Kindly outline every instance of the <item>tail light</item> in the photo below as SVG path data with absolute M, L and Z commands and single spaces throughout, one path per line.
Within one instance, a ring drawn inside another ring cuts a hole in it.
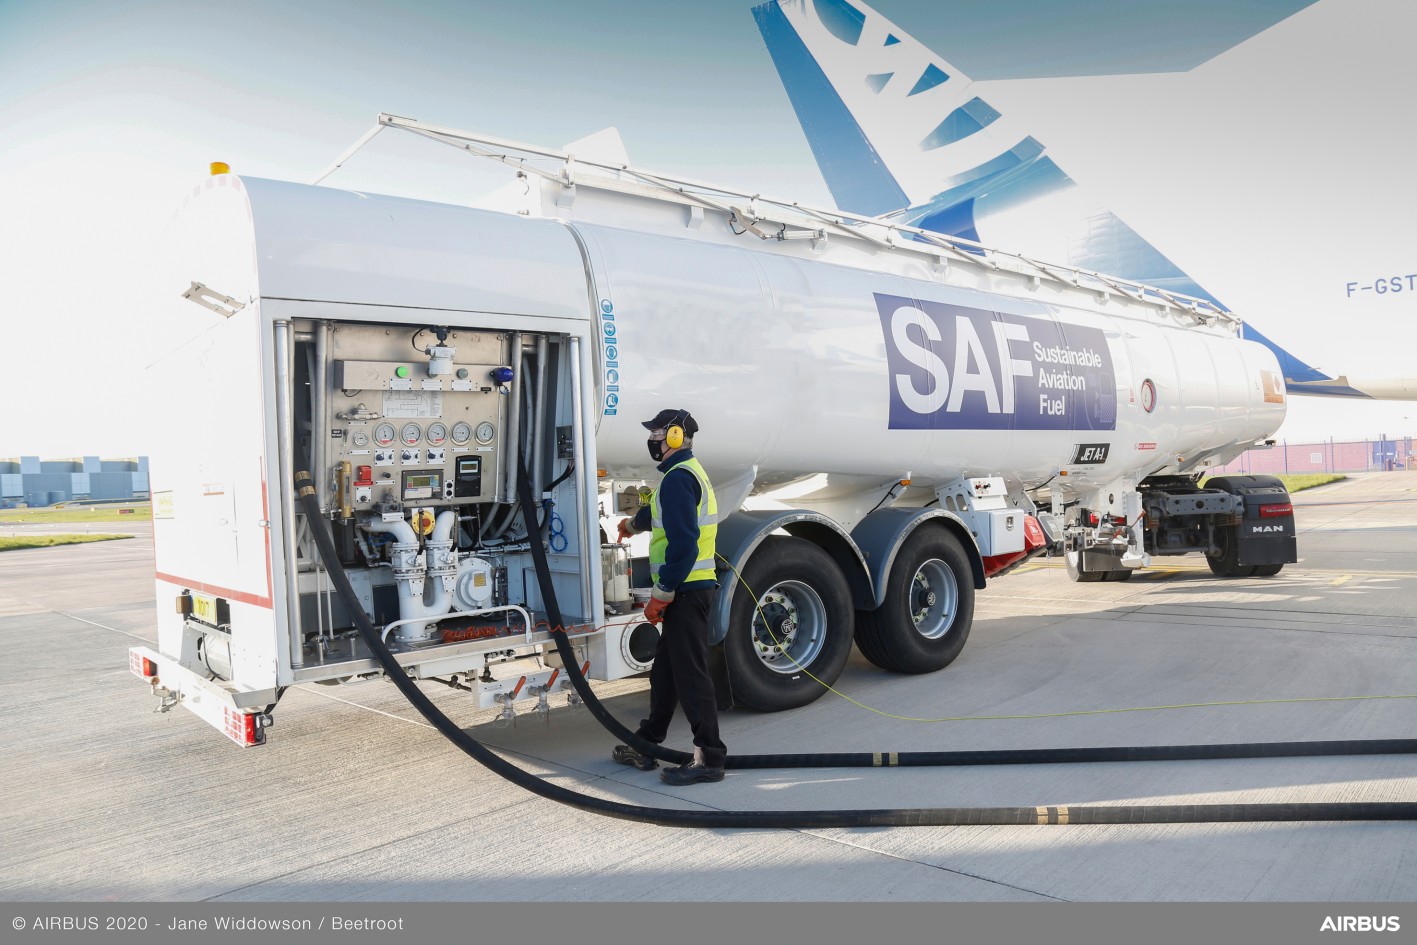
M 158 671 L 155 662 L 135 652 L 130 651 L 130 670 L 136 675 L 145 679 L 151 679 L 157 676 Z
M 1260 518 L 1287 517 L 1293 515 L 1293 508 L 1292 503 L 1279 503 L 1260 505 L 1258 509 L 1258 514 Z
M 262 717 L 257 713 L 250 713 L 226 707 L 223 732 L 240 746 L 251 746 L 263 744 L 265 740 L 265 735 Z

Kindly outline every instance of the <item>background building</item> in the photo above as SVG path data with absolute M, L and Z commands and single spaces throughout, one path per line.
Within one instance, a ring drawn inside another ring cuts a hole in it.
M 21 504 L 38 507 L 79 499 L 105 500 L 144 499 L 149 498 L 148 457 L 105 459 L 87 455 L 79 459 L 44 460 L 33 455 L 0 460 L 0 508 L 12 508 Z

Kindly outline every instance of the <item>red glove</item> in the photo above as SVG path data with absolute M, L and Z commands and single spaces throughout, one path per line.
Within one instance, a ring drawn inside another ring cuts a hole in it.
M 660 623 L 664 618 L 665 612 L 675 596 L 675 592 L 663 590 L 657 586 L 652 591 L 651 598 L 644 610 L 644 620 L 650 623 Z
M 635 534 L 633 527 L 631 518 L 624 518 L 619 521 L 617 528 L 617 533 L 618 539 L 621 543 L 628 541 L 631 536 Z

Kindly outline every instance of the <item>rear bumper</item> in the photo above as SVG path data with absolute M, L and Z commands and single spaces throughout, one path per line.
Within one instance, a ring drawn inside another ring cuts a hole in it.
M 129 649 L 130 668 L 138 677 L 147 679 L 160 700 L 160 711 L 166 711 L 173 705 L 181 705 L 242 747 L 250 747 L 265 743 L 265 730 L 270 722 L 265 709 L 277 700 L 276 689 L 233 690 L 195 673 L 151 647 L 140 646 Z

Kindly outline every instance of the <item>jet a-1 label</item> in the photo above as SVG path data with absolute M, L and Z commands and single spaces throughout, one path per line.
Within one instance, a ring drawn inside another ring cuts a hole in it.
M 1091 444 L 1078 444 L 1069 465 L 1098 465 L 1103 464 L 1107 461 L 1110 449 L 1110 443 L 1095 443 Z
M 1116 426 L 1115 370 L 1104 333 L 1100 329 L 1061 323 L 1046 317 L 1028 317 L 876 293 L 875 298 L 882 325 L 888 357 L 890 396 L 889 427 L 895 429 L 1115 430 Z

